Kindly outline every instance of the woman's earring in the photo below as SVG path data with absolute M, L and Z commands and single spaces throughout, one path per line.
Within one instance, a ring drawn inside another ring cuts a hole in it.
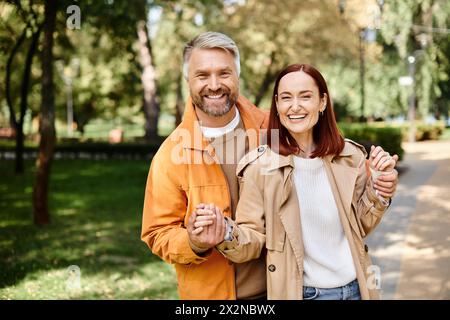
M 322 111 L 320 111 L 320 115 L 323 116 L 323 113 L 326 108 L 326 104 L 325 104 Z

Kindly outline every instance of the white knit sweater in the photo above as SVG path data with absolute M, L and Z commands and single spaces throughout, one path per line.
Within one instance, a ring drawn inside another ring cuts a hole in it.
M 304 285 L 322 288 L 333 288 L 342 286 L 356 279 L 356 272 L 348 242 L 343 230 L 335 200 L 329 182 L 322 158 L 306 159 L 295 156 L 294 182 L 299 201 L 302 232 L 305 252 L 304 263 Z

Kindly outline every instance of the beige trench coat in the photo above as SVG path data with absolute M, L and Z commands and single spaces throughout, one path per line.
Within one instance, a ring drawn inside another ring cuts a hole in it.
M 302 240 L 298 199 L 293 182 L 294 161 L 292 156 L 283 156 L 276 153 L 266 146 L 262 146 L 248 154 L 241 160 L 237 169 L 241 193 L 236 212 L 236 219 L 232 242 L 224 242 L 217 247 L 222 254 L 232 261 L 238 263 L 258 258 L 262 254 L 266 254 L 268 299 L 302 299 L 304 250 Z M 375 273 L 368 252 L 368 248 L 364 243 L 364 238 L 377 226 L 388 206 L 382 203 L 373 190 L 372 182 L 366 171 L 366 151 L 362 146 L 346 138 L 344 150 L 337 156 L 327 156 L 323 158 L 327 174 L 339 213 L 344 232 L 348 240 L 356 271 L 362 299 L 379 299 Z

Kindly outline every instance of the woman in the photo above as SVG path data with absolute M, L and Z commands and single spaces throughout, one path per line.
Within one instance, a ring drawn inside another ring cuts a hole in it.
M 267 294 L 269 299 L 378 299 L 376 275 L 363 240 L 378 224 L 389 204 L 388 199 L 393 195 L 380 184 L 374 189 L 378 182 L 366 174 L 366 151 L 361 145 L 343 138 L 338 130 L 326 83 L 320 72 L 310 65 L 296 63 L 281 71 L 276 80 L 270 113 L 269 130 L 278 130 L 279 139 L 268 139 L 269 146 L 263 146 L 251 152 L 242 159 L 237 170 L 240 181 L 240 198 L 236 212 L 236 223 L 226 218 L 228 236 L 216 248 L 229 259 L 237 263 L 257 258 L 262 254 L 267 253 Z M 372 167 L 381 174 L 393 171 L 398 156 L 391 157 L 379 147 L 372 147 L 369 160 Z M 197 211 L 196 232 L 201 233 L 206 223 L 213 223 L 213 217 L 221 214 L 219 209 L 202 205 Z

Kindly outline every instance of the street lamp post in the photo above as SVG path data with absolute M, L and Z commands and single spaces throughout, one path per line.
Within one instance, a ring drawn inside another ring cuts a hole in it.
M 360 122 L 365 122 L 364 112 L 365 108 L 365 56 L 364 47 L 365 33 L 365 29 L 360 29 L 359 32 L 359 42 L 360 64 L 360 86 L 361 106 L 360 104 L 361 111 Z
M 420 55 L 425 52 L 422 50 L 417 50 L 407 57 L 408 67 L 408 76 L 403 76 L 399 78 L 399 83 L 401 86 L 410 87 L 410 92 L 409 96 L 408 105 L 407 119 L 409 123 L 408 138 L 408 142 L 415 142 L 416 132 L 416 126 L 415 122 L 416 116 L 416 96 L 415 87 L 416 81 L 415 77 L 416 73 L 416 66 L 417 60 Z
M 360 122 L 365 122 L 365 43 L 372 43 L 376 41 L 376 29 L 365 27 L 367 28 L 359 28 L 359 42 L 360 64 L 360 92 L 361 98 L 360 111 L 361 115 L 360 118 Z
M 415 124 L 416 110 L 416 105 L 415 100 L 416 102 L 415 87 L 415 76 L 416 62 L 416 58 L 415 54 L 408 57 L 408 66 L 409 76 L 411 80 L 411 91 L 409 99 L 408 118 L 409 124 L 410 124 L 408 136 L 408 142 L 415 142 L 416 130 Z
M 79 66 L 79 59 L 76 58 L 71 61 L 71 65 L 65 68 L 62 61 L 58 61 L 56 65 L 60 73 L 60 75 L 66 87 L 67 105 L 67 133 L 69 137 L 73 137 L 73 78 L 77 75 Z
M 73 92 L 72 88 L 73 82 L 71 77 L 67 77 L 64 82 L 65 82 L 66 86 L 67 102 L 67 133 L 69 137 L 73 137 L 73 96 L 72 92 Z
M 410 80 L 411 92 L 409 97 L 408 108 L 408 121 L 410 125 L 409 129 L 408 138 L 408 142 L 415 142 L 416 130 L 415 122 L 416 116 L 416 96 L 415 87 L 416 81 L 415 77 L 416 73 L 416 65 L 418 57 L 424 53 L 424 50 L 420 49 L 414 51 L 412 55 L 408 56 L 407 61 L 408 59 L 408 72 Z
M 378 7 L 378 11 L 374 17 L 376 28 L 367 27 L 363 27 L 358 29 L 359 42 L 360 74 L 360 99 L 361 97 L 360 106 L 360 122 L 365 122 L 365 43 L 372 43 L 376 41 L 376 36 L 377 30 L 380 26 L 381 16 L 383 12 L 384 0 L 377 0 Z M 338 4 L 338 8 L 341 15 L 344 14 L 346 7 L 346 0 L 339 0 Z

